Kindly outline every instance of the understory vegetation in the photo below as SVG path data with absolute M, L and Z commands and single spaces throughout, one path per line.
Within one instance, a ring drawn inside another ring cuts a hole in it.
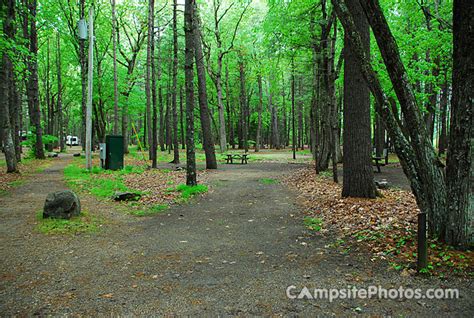
M 196 195 L 202 194 L 208 191 L 208 187 L 204 184 L 200 184 L 196 186 L 188 186 L 183 183 L 185 178 L 184 171 L 175 171 L 167 169 L 149 169 L 145 166 L 138 166 L 126 165 L 123 169 L 115 171 L 109 170 L 105 170 L 96 166 L 90 171 L 86 170 L 81 160 L 75 160 L 73 164 L 68 165 L 64 170 L 65 179 L 68 185 L 79 192 L 90 194 L 98 198 L 104 199 L 111 202 L 115 194 L 123 192 L 130 192 L 136 194 L 139 200 L 126 202 L 117 203 L 117 206 L 127 213 L 136 216 L 150 216 L 154 214 L 163 213 L 171 204 L 184 203 Z M 201 174 L 205 175 L 205 171 Z
M 54 162 L 50 159 L 42 160 L 31 158 L 26 158 L 18 165 L 19 173 L 5 173 L 5 170 L 0 171 L 0 195 L 7 193 L 10 189 L 20 185 L 27 181 L 28 177 L 34 174 L 42 171 Z M 6 166 L 5 160 L 0 160 L 0 169 Z
M 104 221 L 100 218 L 83 210 L 79 215 L 72 218 L 68 220 L 64 219 L 48 218 L 43 218 L 43 212 L 39 211 L 36 215 L 37 224 L 37 228 L 40 233 L 52 235 L 59 235 L 57 234 L 66 235 L 73 235 L 83 233 L 90 233 L 97 232 L 102 225 Z
M 316 176 L 313 168 L 305 168 L 285 177 L 283 181 L 298 194 L 298 201 L 305 212 L 306 216 L 303 221 L 308 228 L 316 232 L 323 234 L 330 232 L 336 233 L 332 246 L 347 252 L 357 248 L 361 248 L 370 254 L 372 261 L 379 260 L 387 262 L 390 268 L 412 274 L 416 272 L 417 244 L 416 230 L 418 209 L 414 197 L 409 191 L 398 189 L 379 190 L 380 196 L 375 199 L 353 198 L 341 198 L 339 194 L 341 186 L 332 182 L 331 178 L 326 175 Z M 428 266 L 419 272 L 442 277 L 448 275 L 461 275 L 474 276 L 474 252 L 470 250 L 460 251 L 433 238 L 428 241 L 429 248 Z

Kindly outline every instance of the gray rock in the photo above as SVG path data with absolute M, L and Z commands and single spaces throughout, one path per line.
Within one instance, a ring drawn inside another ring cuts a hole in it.
M 43 218 L 51 218 L 70 219 L 71 217 L 79 215 L 81 210 L 80 201 L 77 195 L 73 192 L 69 190 L 60 191 L 48 194 L 45 203 L 43 211 Z
M 113 197 L 114 200 L 117 201 L 137 201 L 141 198 L 141 194 L 137 193 L 129 192 L 116 192 Z
M 53 158 L 55 158 L 59 156 L 59 154 L 55 152 L 50 152 L 49 154 L 48 152 L 48 157 Z

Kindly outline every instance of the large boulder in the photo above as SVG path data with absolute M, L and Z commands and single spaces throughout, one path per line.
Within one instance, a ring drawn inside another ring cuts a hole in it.
M 51 218 L 70 219 L 71 217 L 79 215 L 81 210 L 80 201 L 77 195 L 73 192 L 69 190 L 65 190 L 51 193 L 47 196 L 44 207 L 43 212 L 43 218 Z

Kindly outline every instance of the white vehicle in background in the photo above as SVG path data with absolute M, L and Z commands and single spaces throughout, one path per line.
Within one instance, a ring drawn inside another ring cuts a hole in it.
M 73 136 L 69 135 L 66 138 L 66 145 L 71 146 L 78 146 L 79 144 L 79 138 L 77 136 Z

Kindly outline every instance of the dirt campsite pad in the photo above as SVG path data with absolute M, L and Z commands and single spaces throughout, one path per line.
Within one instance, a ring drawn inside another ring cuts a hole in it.
M 0 310 L 5 316 L 57 315 L 90 316 L 105 315 L 297 315 L 352 315 L 358 313 L 369 315 L 428 315 L 436 311 L 444 315 L 469 316 L 473 312 L 472 291 L 469 279 L 454 277 L 444 280 L 438 278 L 403 275 L 383 261 L 372 262 L 364 250 L 342 250 L 334 247 L 335 236 L 331 232 L 321 233 L 310 230 L 304 223 L 304 212 L 296 202 L 296 193 L 277 180 L 281 175 L 294 173 L 302 166 L 277 163 L 254 163 L 243 166 L 222 165 L 218 173 L 209 174 L 209 182 L 214 191 L 151 217 L 140 218 L 124 213 L 109 201 L 99 200 L 91 195 L 81 194 L 83 209 L 98 219 L 96 231 L 73 235 L 46 235 L 38 231 L 36 213 L 40 211 L 47 193 L 66 188 L 62 170 L 73 160 L 70 156 L 56 159 L 53 165 L 0 198 L 0 246 L 1 253 Z M 331 302 L 325 299 L 291 299 L 287 297 L 287 288 L 293 285 L 289 296 L 296 296 L 304 288 L 347 288 L 352 285 L 363 289 L 376 284 L 390 289 L 402 286 L 416 288 L 458 288 L 461 298 L 452 300 L 431 300 L 339 299 Z

